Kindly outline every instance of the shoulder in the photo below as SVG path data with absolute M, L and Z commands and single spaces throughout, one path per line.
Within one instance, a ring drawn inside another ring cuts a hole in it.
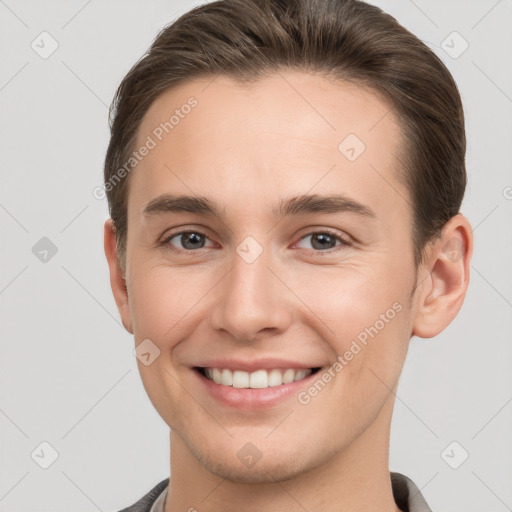
M 433 512 L 422 495 L 420 491 L 413 481 L 403 474 L 396 472 L 390 472 L 391 476 L 392 488 L 395 501 L 398 507 L 404 512 Z
M 150 512 L 152 506 L 157 499 L 167 487 L 169 482 L 169 478 L 166 478 L 159 483 L 154 487 L 134 504 L 120 511 L 121 512 Z

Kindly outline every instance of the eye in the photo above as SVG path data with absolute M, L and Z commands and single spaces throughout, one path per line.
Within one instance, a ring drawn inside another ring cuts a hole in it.
M 182 231 L 171 234 L 164 239 L 160 244 L 164 246 L 170 246 L 173 250 L 190 253 L 195 252 L 206 247 L 206 242 L 208 238 L 204 233 L 194 230 Z M 309 249 L 302 244 L 310 244 L 313 248 L 313 252 L 317 253 L 322 252 L 330 252 L 337 247 L 347 247 L 351 245 L 349 241 L 335 233 L 324 229 L 324 230 L 311 233 L 301 238 L 297 245 L 302 248 Z M 215 246 L 212 243 L 209 247 Z
M 299 245 L 304 241 L 312 246 L 315 251 L 319 251 L 326 252 L 326 250 L 333 249 L 336 247 L 345 246 L 349 246 L 352 244 L 339 235 L 335 233 L 328 230 L 314 232 L 309 234 L 304 237 L 302 237 L 298 245 L 303 248 L 309 248 Z M 336 244 L 337 241 L 340 244 Z
M 180 231 L 182 232 L 175 233 L 167 237 L 162 241 L 162 245 L 170 245 L 178 250 L 186 251 L 190 252 L 194 252 L 198 249 L 201 249 L 205 247 L 205 241 L 209 239 L 204 234 L 198 231 Z M 181 246 L 176 246 L 176 243 L 180 244 Z M 173 242 L 176 238 L 177 242 Z

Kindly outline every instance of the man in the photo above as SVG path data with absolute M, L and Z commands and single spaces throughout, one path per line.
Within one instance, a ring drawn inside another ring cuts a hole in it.
M 134 335 L 142 381 L 153 405 L 170 428 L 171 475 L 126 511 L 341 511 L 418 512 L 430 510 L 415 484 L 404 475 L 389 472 L 389 436 L 395 394 L 411 336 L 431 338 L 448 326 L 461 308 L 467 288 L 473 243 L 471 225 L 459 211 L 466 183 L 464 118 L 457 87 L 444 65 L 424 44 L 376 7 L 354 0 L 225 0 L 199 6 L 162 31 L 148 52 L 123 79 L 113 105 L 110 143 L 105 162 L 105 182 L 111 217 L 105 224 L 105 248 L 113 293 L 125 328 Z

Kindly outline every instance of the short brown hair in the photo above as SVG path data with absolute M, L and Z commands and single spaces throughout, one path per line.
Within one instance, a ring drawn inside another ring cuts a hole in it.
M 112 186 L 112 178 L 128 159 L 133 150 L 139 126 L 149 107 L 162 92 L 179 83 L 201 77 L 225 75 L 243 82 L 254 81 L 266 74 L 286 68 L 316 72 L 369 87 L 388 99 L 399 119 L 403 136 L 403 155 L 399 177 L 409 191 L 413 210 L 413 247 L 416 266 L 423 262 L 425 245 L 439 236 L 445 223 L 459 212 L 466 185 L 465 154 L 466 144 L 463 109 L 458 89 L 449 71 L 438 57 L 421 41 L 378 7 L 356 0 L 220 0 L 193 8 L 160 32 L 146 54 L 134 65 L 121 82 L 110 108 L 111 137 L 104 164 L 104 177 L 110 214 L 115 226 L 119 261 L 124 268 L 126 247 L 128 176 Z

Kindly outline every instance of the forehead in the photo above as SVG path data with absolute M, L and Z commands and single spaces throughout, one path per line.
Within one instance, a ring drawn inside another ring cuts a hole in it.
M 226 76 L 207 77 L 186 81 L 163 92 L 152 104 L 144 116 L 138 132 L 138 140 L 153 132 L 163 123 L 171 122 L 170 133 L 164 132 L 163 136 L 172 133 L 174 138 L 191 136 L 186 123 L 181 122 L 191 113 L 197 137 L 201 137 L 213 127 L 234 133 L 259 131 L 259 135 L 272 132 L 272 125 L 278 123 L 280 127 L 286 126 L 286 133 L 290 135 L 299 134 L 308 126 L 312 141 L 315 136 L 328 139 L 324 142 L 337 142 L 345 133 L 354 133 L 369 144 L 385 134 L 389 134 L 391 138 L 397 134 L 398 124 L 391 103 L 375 90 L 363 85 L 322 75 L 290 70 L 279 72 L 253 81 L 242 83 Z M 192 97 L 197 103 L 197 107 L 189 108 Z
M 337 81 L 299 71 L 283 71 L 248 84 L 242 84 L 226 76 L 207 77 L 186 82 L 167 90 L 156 99 L 145 115 L 139 128 L 136 147 L 140 147 L 150 139 L 154 146 L 137 166 L 131 177 L 134 200 L 138 199 L 139 207 L 159 194 L 169 192 L 214 196 L 232 205 L 237 200 L 246 207 L 249 196 L 254 200 L 258 197 L 268 199 L 270 207 L 280 195 L 303 194 L 314 187 L 314 193 L 347 192 L 373 203 L 387 196 L 390 204 L 408 194 L 396 180 L 397 157 L 402 141 L 399 126 L 391 105 L 377 92 L 353 83 Z

